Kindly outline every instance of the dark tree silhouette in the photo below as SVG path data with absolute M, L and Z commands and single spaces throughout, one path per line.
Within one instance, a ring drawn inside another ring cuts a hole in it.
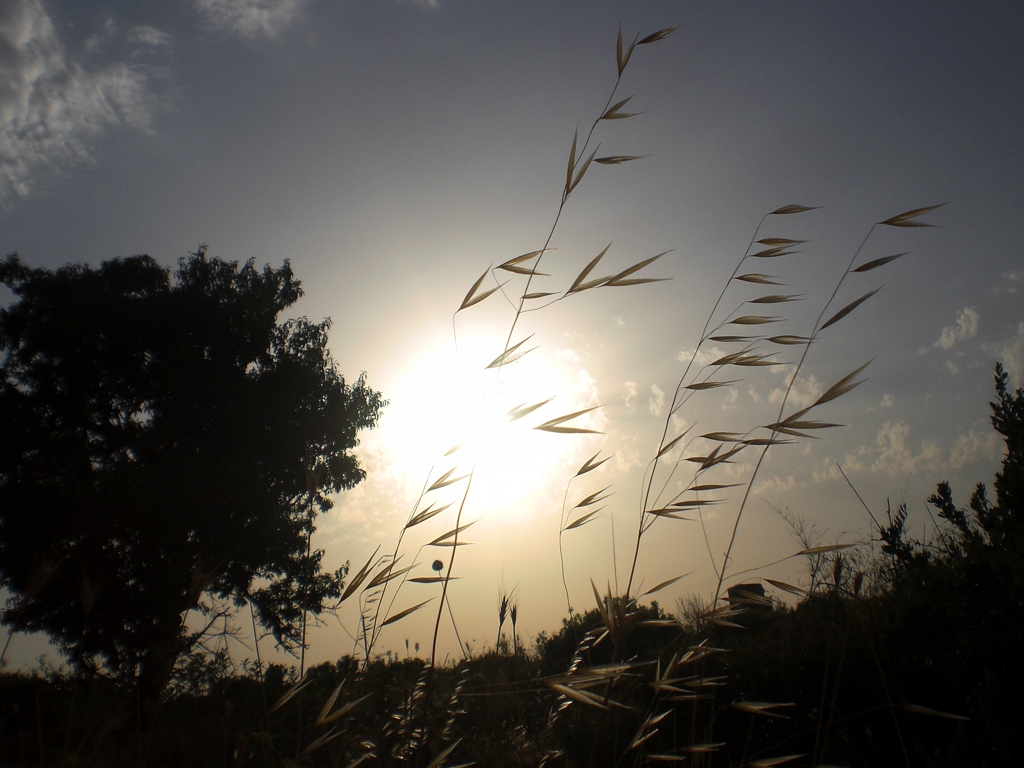
M 0 313 L 0 584 L 13 595 L 1 617 L 15 629 L 48 632 L 75 666 L 138 682 L 149 698 L 162 691 L 179 656 L 192 650 L 201 637 L 187 613 L 209 622 L 213 603 L 254 606 L 256 618 L 286 647 L 301 643 L 305 612 L 320 612 L 340 591 L 345 570 L 327 574 L 319 567 L 322 553 L 308 548 L 317 513 L 330 509 L 328 494 L 354 486 L 366 475 L 351 452 L 359 430 L 374 427 L 386 402 L 360 378 L 348 385 L 327 351 L 329 320 L 316 324 L 304 318 L 278 323 L 277 316 L 303 294 L 287 260 L 278 270 L 208 258 L 202 248 L 171 272 L 147 255 L 104 261 L 98 269 L 72 264 L 55 271 L 28 268 L 15 254 L 0 263 L 0 282 L 14 291 L 15 301 Z

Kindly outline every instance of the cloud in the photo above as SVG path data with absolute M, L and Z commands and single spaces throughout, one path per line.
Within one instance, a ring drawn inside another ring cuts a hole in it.
M 730 353 L 725 350 L 714 345 L 709 348 L 703 347 L 695 353 L 693 349 L 689 348 L 681 350 L 677 355 L 677 360 L 684 364 L 689 364 L 692 358 L 698 368 L 705 366 L 722 357 Z M 693 368 L 690 373 L 694 372 Z
M 880 403 L 880 407 L 884 408 L 888 408 L 893 407 L 895 399 L 893 394 L 885 394 L 881 402 Z
M 625 405 L 627 412 L 633 414 L 636 409 L 637 386 L 635 382 L 631 381 L 627 381 L 624 385 L 626 390 Z
M 967 307 L 958 315 L 956 325 L 944 327 L 940 337 L 933 346 L 948 350 L 958 341 L 974 337 L 977 333 L 979 316 L 977 311 L 972 307 Z
M 959 436 L 950 451 L 949 459 L 946 465 L 948 469 L 957 470 L 970 463 L 985 460 L 993 460 L 998 457 L 1000 448 L 1000 441 L 998 433 L 991 431 L 981 434 L 972 430 L 968 434 Z
M 808 378 L 797 377 L 789 393 L 788 403 L 799 409 L 809 406 L 819 398 L 823 392 L 822 382 L 812 375 Z M 769 397 L 770 404 L 776 404 L 781 402 L 786 393 L 785 388 L 779 388 L 772 391 Z M 791 373 L 787 377 L 787 387 L 792 378 Z
M 754 485 L 753 492 L 756 496 L 763 496 L 772 493 L 780 493 L 791 489 L 795 487 L 797 483 L 794 475 L 790 475 L 785 478 L 777 476 L 759 482 Z
M 123 126 L 148 131 L 156 102 L 150 90 L 150 79 L 142 66 L 119 62 L 88 68 L 69 57 L 59 40 L 52 20 L 39 0 L 15 0 L 0 5 L 0 202 L 10 197 L 28 195 L 42 172 L 57 171 L 72 164 L 90 161 L 90 143 L 108 130 Z M 95 48 L 114 32 L 113 24 L 108 24 Z
M 947 360 L 945 365 L 952 375 L 958 374 L 960 369 L 952 360 Z
M 156 47 L 170 44 L 174 42 L 174 37 L 169 34 L 150 26 L 140 25 L 130 30 L 127 36 L 127 40 L 131 43 L 147 45 Z
M 211 27 L 218 31 L 239 36 L 243 38 L 274 37 L 291 24 L 307 0 L 193 0 L 196 9 Z
M 577 353 L 571 348 L 556 351 L 556 358 L 561 359 L 566 359 L 573 362 L 579 362 L 580 359 Z
M 1016 336 L 1003 345 L 996 349 L 996 355 L 1002 362 L 1004 367 L 1010 378 L 1010 382 L 1014 388 L 1024 386 L 1024 321 L 1017 326 Z
M 425 9 L 436 9 L 440 7 L 440 3 L 439 0 L 411 0 L 412 4 L 418 7 Z
M 665 393 L 661 388 L 656 385 L 651 385 L 651 391 L 655 397 L 649 398 L 649 405 L 651 413 L 655 416 L 659 416 L 663 413 L 665 399 L 664 397 Z
M 893 477 L 926 471 L 938 471 L 943 468 L 942 451 L 936 443 L 930 441 L 922 444 L 921 451 L 916 454 L 907 444 L 910 431 L 910 426 L 901 421 L 896 423 L 886 422 L 877 435 L 876 442 L 879 452 L 878 457 L 871 467 L 871 471 L 884 471 Z

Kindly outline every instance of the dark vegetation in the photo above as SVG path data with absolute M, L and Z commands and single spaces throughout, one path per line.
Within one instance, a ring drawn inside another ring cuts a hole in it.
M 724 650 L 684 661 L 703 638 L 699 615 L 668 622 L 657 604 L 637 609 L 623 656 L 635 681 L 617 694 L 623 706 L 608 712 L 559 697 L 553 686 L 570 668 L 600 670 L 612 660 L 611 644 L 597 609 L 566 618 L 557 632 L 541 635 L 529 651 L 493 650 L 437 672 L 424 753 L 433 757 L 457 741 L 450 764 L 537 766 L 551 750 L 565 752 L 553 765 L 647 765 L 644 754 L 665 754 L 712 740 L 715 751 L 701 754 L 707 765 L 756 765 L 767 754 L 799 755 L 790 765 L 1000 766 L 1012 761 L 1024 612 L 1024 557 L 1020 508 L 1024 454 L 1024 390 L 1008 391 L 1005 374 L 997 367 L 992 423 L 1006 441 L 1007 453 L 994 484 L 993 501 L 979 484 L 968 507 L 957 507 L 945 483 L 931 500 L 943 522 L 937 539 L 922 543 L 907 536 L 900 511 L 880 526 L 876 556 L 857 570 L 844 552 L 827 553 L 826 578 L 794 606 L 763 605 L 755 598 L 725 626 L 714 629 L 711 642 Z M 298 670 L 273 667 L 262 676 L 252 667 L 233 668 L 224 656 L 195 653 L 179 669 L 152 722 L 139 724 L 136 687 L 121 681 L 49 670 L 0 676 L 0 756 L 14 765 L 283 765 L 314 742 L 312 735 L 296 745 L 298 716 L 304 733 L 334 736 L 300 760 L 308 765 L 346 765 L 370 743 L 378 765 L 412 764 L 424 698 L 426 663 L 420 658 L 378 658 L 365 665 L 348 657 L 308 669 L 303 694 L 309 704 L 297 716 L 294 699 L 279 703 L 293 687 Z M 659 708 L 667 713 L 643 750 L 627 751 L 654 698 L 652 679 L 676 657 L 675 701 L 662 699 Z M 332 717 L 320 710 L 340 683 L 351 709 L 318 730 L 317 721 Z M 694 725 L 711 721 L 710 734 Z
M 175 274 L 146 255 L 106 261 L 97 269 L 71 264 L 55 272 L 27 267 L 15 254 L 0 263 L 0 280 L 17 299 L 0 313 L 0 424 L 0 585 L 14 594 L 1 619 L 14 630 L 47 632 L 58 643 L 76 671 L 108 675 L 121 683 L 139 684 L 145 702 L 154 701 L 166 687 L 178 658 L 202 646 L 238 608 L 251 607 L 252 619 L 288 648 L 303 644 L 306 613 L 318 613 L 341 594 L 345 572 L 325 573 L 310 542 L 317 514 L 331 507 L 329 494 L 353 486 L 365 476 L 352 452 L 358 430 L 374 426 L 385 401 L 360 378 L 348 385 L 327 350 L 328 322 L 276 319 L 303 294 L 287 261 L 278 270 L 208 258 L 203 250 L 179 263 Z

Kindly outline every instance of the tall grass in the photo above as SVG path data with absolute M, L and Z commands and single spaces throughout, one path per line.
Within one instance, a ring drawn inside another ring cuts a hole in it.
M 805 242 L 796 230 L 800 218 L 814 213 L 815 205 L 786 204 L 763 215 L 712 305 L 691 353 L 676 381 L 657 443 L 651 449 L 631 530 L 631 554 L 620 590 L 618 562 L 610 564 L 617 583 L 602 589 L 590 579 L 598 625 L 590 626 L 571 614 L 565 628 L 573 632 L 574 648 L 567 670 L 542 678 L 535 667 L 520 667 L 516 591 L 499 593 L 495 652 L 487 660 L 500 668 L 503 625 L 512 620 L 512 668 L 504 690 L 528 690 L 551 701 L 542 737 L 527 750 L 540 765 L 553 764 L 565 754 L 555 735 L 570 717 L 589 724 L 588 765 L 668 763 L 706 764 L 723 744 L 715 739 L 723 704 L 713 693 L 723 682 L 715 662 L 719 633 L 741 626 L 748 609 L 763 602 L 753 593 L 725 599 L 725 590 L 740 576 L 750 579 L 761 569 L 735 565 L 733 553 L 757 478 L 769 453 L 839 425 L 828 416 L 842 397 L 859 385 L 868 361 L 850 360 L 849 369 L 807 407 L 791 407 L 791 394 L 799 376 L 813 365 L 816 349 L 833 341 L 826 332 L 851 316 L 879 290 L 878 284 L 858 284 L 905 253 L 864 258 L 878 229 L 928 227 L 920 218 L 939 206 L 916 207 L 867 226 L 863 239 L 835 269 L 830 294 L 817 298 L 786 293 L 778 267 Z M 464 670 L 453 685 L 439 684 L 438 639 L 446 613 L 458 637 L 457 614 L 449 599 L 449 586 L 460 576 L 459 557 L 471 520 L 476 459 L 446 469 L 464 453 L 455 445 L 434 463 L 390 551 L 377 551 L 353 574 L 339 602 L 359 600 L 359 622 L 354 652 L 362 662 L 328 694 L 322 691 L 315 718 L 301 709 L 313 683 L 305 667 L 306 613 L 302 617 L 302 639 L 297 680 L 262 709 L 266 732 L 288 707 L 296 708 L 295 761 L 329 753 L 331 764 L 353 766 L 367 762 L 435 767 L 457 763 L 465 698 L 494 692 L 472 690 Z M 494 340 L 494 356 L 487 365 L 508 404 L 507 419 L 560 440 L 596 433 L 584 419 L 593 408 L 552 412 L 551 399 L 521 402 L 508 393 L 519 360 L 529 354 L 544 354 L 520 331 L 524 316 L 608 287 L 635 290 L 666 279 L 647 270 L 670 251 L 653 254 L 609 275 L 599 269 L 610 245 L 562 279 L 563 289 L 539 291 L 534 287 L 569 203 L 582 184 L 609 183 L 593 170 L 643 160 L 641 155 L 600 155 L 599 134 L 606 125 L 636 117 L 618 89 L 637 52 L 670 40 L 679 27 L 673 25 L 627 42 L 619 29 L 615 53 L 616 74 L 606 100 L 584 131 L 576 130 L 569 143 L 561 193 L 552 203 L 551 225 L 532 249 L 481 271 L 452 315 L 455 346 L 461 322 L 471 322 L 474 307 L 504 297 L 511 307 L 507 330 Z M 730 508 L 734 509 L 726 551 L 717 557 L 708 543 L 708 556 L 715 564 L 715 589 L 680 621 L 643 610 L 639 603 L 682 579 L 684 572 L 641 592 L 641 553 L 653 529 L 695 522 L 708 542 L 704 511 Z M 408 664 L 394 690 L 388 692 L 388 721 L 356 729 L 352 721 L 379 691 L 373 689 L 383 630 L 430 605 L 436 609 L 427 664 Z M 706 408 L 706 398 L 736 386 L 745 372 L 788 366 L 788 383 L 779 404 L 741 428 L 697 430 L 683 415 Z M 571 610 L 564 538 L 599 518 L 609 487 L 585 487 L 609 458 L 597 452 L 567 478 L 557 533 L 562 585 Z M 633 657 L 630 650 L 640 629 L 666 630 L 691 643 L 665 654 Z M 726 703 L 751 720 L 779 716 L 789 703 L 739 700 Z M 796 301 L 816 301 L 821 307 L 809 327 L 794 327 L 781 312 Z M 783 558 L 833 555 L 846 545 L 808 545 Z M 425 548 L 440 548 L 447 557 L 435 560 L 434 576 L 416 570 Z M 775 766 L 791 759 L 784 751 L 755 758 L 744 748 L 743 763 Z M 406 584 L 432 585 L 439 593 L 425 600 L 404 598 Z M 440 535 L 418 538 L 424 524 L 436 518 L 449 521 Z M 833 587 L 844 585 L 844 559 L 833 558 Z M 257 640 L 257 672 L 264 696 L 268 688 Z M 802 587 L 766 578 L 776 589 L 801 594 Z M 440 490 L 460 488 L 456 502 L 437 501 Z M 752 456 L 749 473 L 736 475 L 739 457 Z M 319 482 L 313 470 L 308 476 L 311 507 Z M 587 664 L 599 648 L 607 648 L 606 663 Z M 569 494 L 582 486 L 583 499 L 569 507 Z M 710 347 L 721 344 L 734 351 L 708 356 Z M 283 751 L 270 743 L 276 761 L 284 763 Z M 375 734 L 360 741 L 352 736 L 356 731 Z M 831 719 L 820 723 L 826 742 Z M 470 655 L 459 637 L 460 655 Z
M 758 570 L 734 566 L 733 551 L 755 484 L 768 453 L 839 425 L 818 415 L 860 384 L 868 361 L 851 361 L 849 370 L 807 407 L 790 407 L 791 394 L 799 376 L 813 363 L 815 349 L 830 341 L 826 332 L 867 303 L 881 286 L 859 284 L 867 275 L 906 254 L 901 252 L 864 260 L 874 233 L 881 227 L 909 228 L 931 226 L 919 219 L 939 206 L 918 207 L 868 225 L 863 239 L 837 267 L 830 294 L 818 299 L 820 309 L 810 327 L 793 327 L 782 313 L 789 303 L 815 299 L 785 292 L 784 283 L 759 264 L 780 265 L 806 242 L 794 234 L 795 221 L 817 209 L 814 205 L 786 204 L 764 214 L 710 309 L 697 342 L 674 387 L 658 441 L 647 464 L 624 589 L 609 584 L 603 591 L 591 580 L 600 627 L 581 628 L 576 652 L 566 673 L 543 681 L 553 696 L 549 729 L 568 708 L 589 708 L 597 719 L 589 756 L 590 765 L 650 761 L 703 763 L 718 748 L 714 740 L 717 679 L 709 673 L 708 661 L 715 653 L 714 634 L 737 625 L 747 606 L 759 602 L 755 595 L 729 600 L 722 597 L 731 580 Z M 427 606 L 430 599 L 399 609 L 399 596 L 408 582 L 437 583 L 441 588 L 421 697 L 416 703 L 418 723 L 406 733 L 417 765 L 437 765 L 459 744 L 431 719 L 439 633 L 467 527 L 476 465 L 472 458 L 464 468 L 430 471 L 390 554 L 372 556 L 351 580 L 343 600 L 360 591 L 360 648 L 366 669 L 384 628 Z M 666 41 L 680 28 L 674 26 L 625 42 L 620 28 L 615 44 L 616 76 L 606 101 L 584 131 L 576 130 L 569 145 L 561 196 L 553 202 L 552 224 L 534 249 L 483 270 L 452 315 L 456 347 L 460 318 L 488 299 L 504 297 L 512 309 L 507 331 L 493 348 L 494 387 L 508 391 L 519 359 L 539 353 L 531 335 L 518 334 L 523 316 L 602 288 L 637 288 L 666 279 L 644 272 L 669 251 L 652 255 L 610 275 L 596 276 L 609 244 L 554 291 L 534 289 L 566 209 L 579 185 L 606 182 L 594 177 L 593 166 L 614 166 L 641 160 L 643 155 L 599 155 L 602 126 L 636 116 L 618 92 L 624 72 L 639 49 Z M 666 658 L 627 659 L 625 655 L 632 634 L 641 627 L 685 628 L 673 619 L 640 617 L 639 601 L 677 582 L 682 573 L 640 593 L 639 563 L 645 539 L 654 528 L 693 521 L 705 527 L 704 511 L 735 503 L 728 544 L 720 559 L 707 547 L 715 569 L 715 588 L 704 613 L 689 617 L 689 628 L 700 627 L 705 635 L 689 649 Z M 737 386 L 743 372 L 788 366 L 788 383 L 778 407 L 738 429 L 695 432 L 683 418 L 713 393 Z M 571 612 L 563 537 L 597 519 L 609 488 L 594 489 L 568 509 L 569 487 L 589 482 L 588 474 L 609 460 L 599 453 L 587 460 L 567 482 L 558 532 L 562 585 Z M 583 419 L 593 408 L 551 414 L 550 399 L 526 403 L 507 396 L 509 423 L 520 421 L 559 440 L 596 432 Z M 412 575 L 423 547 L 443 547 L 450 553 L 443 571 L 434 576 Z M 406 537 L 420 525 L 445 512 L 453 522 L 443 534 L 409 548 Z M 636 732 L 626 743 L 614 744 L 610 762 L 604 723 L 615 718 L 632 720 Z M 736 702 L 732 706 L 754 718 L 777 715 L 786 702 Z M 601 642 L 611 646 L 610 664 L 583 666 L 584 655 Z M 432 501 L 435 492 L 462 483 L 460 500 L 447 505 Z M 806 546 L 786 557 L 824 556 L 845 545 Z M 510 604 L 505 593 L 499 596 L 497 649 Z M 722 471 L 751 454 L 752 468 L 744 477 Z M 670 714 L 678 733 L 670 740 L 654 740 Z M 734 350 L 705 360 L 709 346 L 720 344 Z M 767 579 L 777 589 L 801 594 L 801 587 Z M 460 447 L 456 445 L 442 459 L 455 462 Z M 687 725 L 679 734 L 679 713 L 685 708 Z M 836 559 L 835 583 L 839 585 L 843 561 Z M 637 680 L 645 680 L 647 694 L 640 695 Z M 553 748 L 544 760 L 554 760 L 561 752 Z

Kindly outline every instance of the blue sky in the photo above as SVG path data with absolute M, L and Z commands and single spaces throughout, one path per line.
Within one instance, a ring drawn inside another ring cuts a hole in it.
M 765 269 L 807 300 L 784 305 L 785 333 L 806 333 L 872 224 L 909 209 L 947 203 L 922 218 L 936 228 L 876 230 L 857 262 L 909 250 L 909 256 L 843 284 L 835 308 L 882 284 L 884 288 L 816 342 L 796 383 L 793 410 L 869 359 L 868 382 L 822 410 L 820 418 L 848 425 L 768 454 L 741 524 L 730 573 L 771 562 L 799 549 L 777 508 L 804 519 L 826 543 L 870 541 L 869 518 L 835 467 L 839 463 L 876 514 L 906 501 L 913 531 L 926 535 L 933 523 L 924 502 L 938 480 L 950 479 L 961 501 L 998 466 L 999 445 L 987 422 L 993 365 L 1001 359 L 1018 385 L 1024 384 L 1024 308 L 1020 296 L 1024 158 L 1024 63 L 1018 53 L 1024 10 L 1012 3 L 901 2 L 500 2 L 364 0 L 183 0 L 165 3 L 4 0 L 0 3 L 0 247 L 42 267 L 145 252 L 170 265 L 203 242 L 216 257 L 276 264 L 288 257 L 307 290 L 295 313 L 333 319 L 332 350 L 343 371 L 353 379 L 360 371 L 392 401 L 379 429 L 364 436 L 361 452 L 370 477 L 340 501 L 317 535 L 329 563 L 361 565 L 377 545 L 390 552 L 423 486 L 458 462 L 444 451 L 481 418 L 470 402 L 495 381 L 480 368 L 501 352 L 514 312 L 498 295 L 455 316 L 469 288 L 488 267 L 543 246 L 559 207 L 573 131 L 587 131 L 616 83 L 615 40 L 683 24 L 670 38 L 635 50 L 617 92 L 638 116 L 599 125 L 600 154 L 649 156 L 624 165 L 592 166 L 565 205 L 534 290 L 563 290 L 610 241 L 602 276 L 671 249 L 641 274 L 671 281 L 588 291 L 523 318 L 516 330 L 538 347 L 501 380 L 514 404 L 556 397 L 481 458 L 467 504 L 474 546 L 460 549 L 451 596 L 461 635 L 478 648 L 494 642 L 497 586 L 518 587 L 521 632 L 555 629 L 565 610 L 558 556 L 559 512 L 569 479 L 594 452 L 615 458 L 569 487 L 569 505 L 611 483 L 614 494 L 595 521 L 562 537 L 570 602 L 579 610 L 592 607 L 591 585 L 623 578 L 634 548 L 645 467 L 657 450 L 673 392 L 713 304 L 765 213 L 792 202 L 821 209 L 768 222 L 758 236 L 810 240 Z M 663 605 L 692 590 L 709 594 L 735 517 L 735 506 L 721 505 L 699 522 L 660 522 L 642 541 L 638 570 L 646 587 L 691 570 L 692 574 L 660 595 Z M 739 430 L 774 420 L 790 368 L 722 373 L 741 382 L 690 402 L 669 429 Z M 314 661 L 350 651 L 359 613 L 353 604 L 313 636 Z M 428 642 L 435 603 L 384 633 L 378 650 Z M 552 435 L 518 428 L 599 404 L 583 421 L 603 435 Z M 402 544 L 423 573 L 442 550 L 417 548 L 455 524 L 442 514 Z M 797 581 L 804 570 L 798 558 L 754 574 Z M 430 597 L 430 586 L 406 585 L 393 610 Z M 733 483 L 749 476 L 753 458 L 721 469 Z M 727 310 L 758 293 L 739 285 L 726 295 Z M 38 647 L 21 638 L 17 658 L 29 664 Z M 458 651 L 443 632 L 444 653 Z

